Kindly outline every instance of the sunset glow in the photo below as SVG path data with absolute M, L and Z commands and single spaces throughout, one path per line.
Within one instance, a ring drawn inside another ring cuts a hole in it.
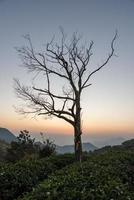
M 13 88 L 13 77 L 19 78 L 21 82 L 30 85 L 33 75 L 28 73 L 21 67 L 22 63 L 13 47 L 19 46 L 23 46 L 25 42 L 21 35 L 30 34 L 34 45 L 38 49 L 43 49 L 43 45 L 50 41 L 54 34 L 58 41 L 59 38 L 58 26 L 63 26 L 69 38 L 76 31 L 83 35 L 83 41 L 94 41 L 93 55 L 90 63 L 92 67 L 97 66 L 104 61 L 110 49 L 110 43 L 116 29 L 118 29 L 118 36 L 115 47 L 116 55 L 110 61 L 106 67 L 91 79 L 92 84 L 83 94 L 81 102 L 82 110 L 82 123 L 83 135 L 96 136 L 100 137 L 102 135 L 111 136 L 134 137 L 134 63 L 133 58 L 134 46 L 133 42 L 134 30 L 134 2 L 130 0 L 96 1 L 85 1 L 83 4 L 82 1 L 64 2 L 60 0 L 56 1 L 39 1 L 31 0 L 27 1 L 7 0 L 0 1 L 0 47 L 0 123 L 0 127 L 7 128 L 17 135 L 20 130 L 26 129 L 38 136 L 41 131 L 49 135 L 60 135 L 57 137 L 73 136 L 73 127 L 67 123 L 60 119 L 53 118 L 47 119 L 40 117 L 33 118 L 32 115 L 25 118 L 16 113 L 14 107 L 18 107 L 22 103 L 15 95 Z M 61 81 L 56 79 L 54 86 L 57 91 L 60 86 Z M 37 9 L 41 11 L 36 13 Z M 58 138 L 56 142 L 58 143 Z

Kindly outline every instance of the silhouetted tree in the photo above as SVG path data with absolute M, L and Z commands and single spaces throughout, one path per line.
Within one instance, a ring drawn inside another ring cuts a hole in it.
M 22 130 L 24 131 L 20 131 L 20 132 L 19 136 L 18 136 L 16 141 L 11 142 L 11 144 L 9 148 L 7 150 L 6 160 L 11 161 L 11 162 L 19 160 L 23 158 L 27 155 L 35 154 L 36 152 L 36 146 L 34 144 L 35 139 L 32 139 L 27 130 Z
M 48 157 L 52 155 L 55 155 L 56 153 L 56 144 L 55 146 L 54 142 L 47 138 L 48 139 L 45 139 L 43 133 L 40 133 L 42 137 L 42 141 L 43 143 L 40 147 L 39 151 L 39 155 L 41 158 L 44 157 Z
M 57 117 L 64 120 L 73 126 L 74 130 L 74 136 L 75 150 L 76 160 L 80 161 L 82 156 L 82 149 L 81 136 L 82 132 L 81 123 L 81 99 L 82 91 L 90 86 L 91 84 L 89 81 L 92 76 L 106 65 L 114 54 L 114 43 L 117 36 L 117 32 L 114 36 L 111 42 L 111 51 L 103 63 L 92 71 L 89 71 L 89 62 L 92 54 L 93 41 L 90 42 L 89 46 L 81 46 L 81 37 L 79 37 L 77 33 L 74 33 L 72 39 L 68 42 L 62 30 L 61 32 L 62 34 L 61 39 L 62 40 L 55 44 L 54 39 L 46 45 L 45 52 L 36 52 L 34 48 L 31 40 L 29 36 L 24 36 L 28 43 L 28 45 L 17 49 L 23 61 L 24 66 L 28 69 L 29 72 L 34 72 L 36 77 L 42 74 L 47 83 L 47 84 L 40 83 L 42 87 L 35 86 L 29 87 L 20 84 L 18 80 L 14 81 L 16 82 L 15 89 L 18 97 L 24 100 L 28 107 L 28 110 L 21 109 L 18 111 L 24 114 L 30 114 L 53 116 Z M 52 88 L 52 83 L 54 78 L 58 78 L 58 82 L 60 80 L 62 86 L 62 79 L 67 86 L 62 87 L 62 94 L 55 92 Z

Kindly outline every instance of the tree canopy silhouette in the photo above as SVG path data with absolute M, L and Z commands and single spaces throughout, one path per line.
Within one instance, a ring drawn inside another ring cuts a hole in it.
M 82 147 L 81 136 L 82 132 L 81 123 L 81 99 L 82 91 L 87 88 L 91 85 L 90 78 L 101 69 L 106 66 L 114 54 L 114 45 L 117 35 L 117 31 L 115 34 L 111 42 L 111 49 L 104 62 L 99 66 L 93 70 L 89 72 L 89 62 L 93 54 L 92 49 L 94 42 L 92 41 L 87 45 L 81 45 L 81 37 L 76 33 L 73 34 L 72 38 L 68 41 L 63 31 L 61 29 L 61 39 L 59 42 L 55 42 L 54 37 L 46 46 L 45 51 L 36 51 L 29 35 L 24 36 L 28 43 L 28 45 L 17 49 L 17 50 L 21 57 L 23 62 L 23 66 L 30 72 L 34 72 L 36 77 L 42 75 L 46 81 L 46 85 L 42 82 L 40 87 L 34 84 L 30 87 L 21 85 L 19 81 L 15 79 L 15 90 L 19 98 L 23 99 L 26 104 L 27 109 L 22 108 L 18 111 L 23 114 L 31 114 L 53 116 L 57 117 L 64 120 L 73 126 L 74 132 L 74 136 L 75 152 L 76 160 L 81 161 L 82 155 Z M 61 81 L 62 94 L 54 91 L 52 81 L 56 78 Z M 63 81 L 65 83 L 62 85 Z

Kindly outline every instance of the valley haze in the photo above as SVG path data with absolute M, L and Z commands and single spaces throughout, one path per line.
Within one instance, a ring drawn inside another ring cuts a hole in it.
M 104 146 L 111 145 L 111 146 L 115 145 L 119 145 L 126 140 L 129 139 L 134 138 L 131 136 L 124 137 L 118 136 L 109 136 L 107 135 L 95 136 L 95 134 L 90 135 L 88 134 L 83 134 L 82 139 L 84 144 L 89 143 L 90 143 L 94 145 L 99 148 Z M 49 139 L 55 143 L 56 145 L 60 146 L 73 145 L 73 134 L 65 134 L 49 133 L 45 133 L 44 131 L 43 135 L 44 139 Z M 4 140 L 4 134 L 7 132 L 10 136 L 8 139 L 9 143 L 10 142 L 15 139 L 14 135 L 17 136 L 19 135 L 19 132 L 14 132 L 9 130 L 5 128 L 0 128 L 0 134 L 1 132 L 3 133 L 0 138 L 2 139 L 3 138 Z M 31 132 L 28 133 L 32 136 L 31 137 L 36 139 L 36 141 L 42 141 L 42 138 L 39 131 L 38 133 Z M 10 135 L 11 134 L 13 135 Z M 10 138 L 11 137 L 11 140 Z

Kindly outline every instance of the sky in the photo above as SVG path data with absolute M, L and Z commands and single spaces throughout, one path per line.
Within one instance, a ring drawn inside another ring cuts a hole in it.
M 19 115 L 15 111 L 14 106 L 19 106 L 20 102 L 16 96 L 13 87 L 13 78 L 18 78 L 23 83 L 29 86 L 33 75 L 26 73 L 22 66 L 21 61 L 14 47 L 19 47 L 25 45 L 24 35 L 30 34 L 34 45 L 38 49 L 42 49 L 44 44 L 51 40 L 54 34 L 59 39 L 59 27 L 62 26 L 69 37 L 76 31 L 82 35 L 85 42 L 94 41 L 93 54 L 91 63 L 92 67 L 100 65 L 103 62 L 110 51 L 110 43 L 115 33 L 116 29 L 118 30 L 118 37 L 116 41 L 115 48 L 116 56 L 113 57 L 105 68 L 93 76 L 91 80 L 92 86 L 85 91 L 82 97 L 82 119 L 83 141 L 95 141 L 105 138 L 117 137 L 121 138 L 134 137 L 134 59 L 134 0 L 82 0 L 59 0 L 55 1 L 49 0 L 0 0 L 0 127 L 6 127 L 14 133 L 18 134 L 20 130 L 26 129 L 38 137 L 40 132 L 44 132 L 46 136 L 54 139 L 59 144 L 64 144 L 73 143 L 73 130 L 71 126 L 62 120 L 54 118 L 45 120 L 42 116 L 34 120 L 32 116 L 25 118 Z M 56 86 L 60 83 L 57 79 Z

